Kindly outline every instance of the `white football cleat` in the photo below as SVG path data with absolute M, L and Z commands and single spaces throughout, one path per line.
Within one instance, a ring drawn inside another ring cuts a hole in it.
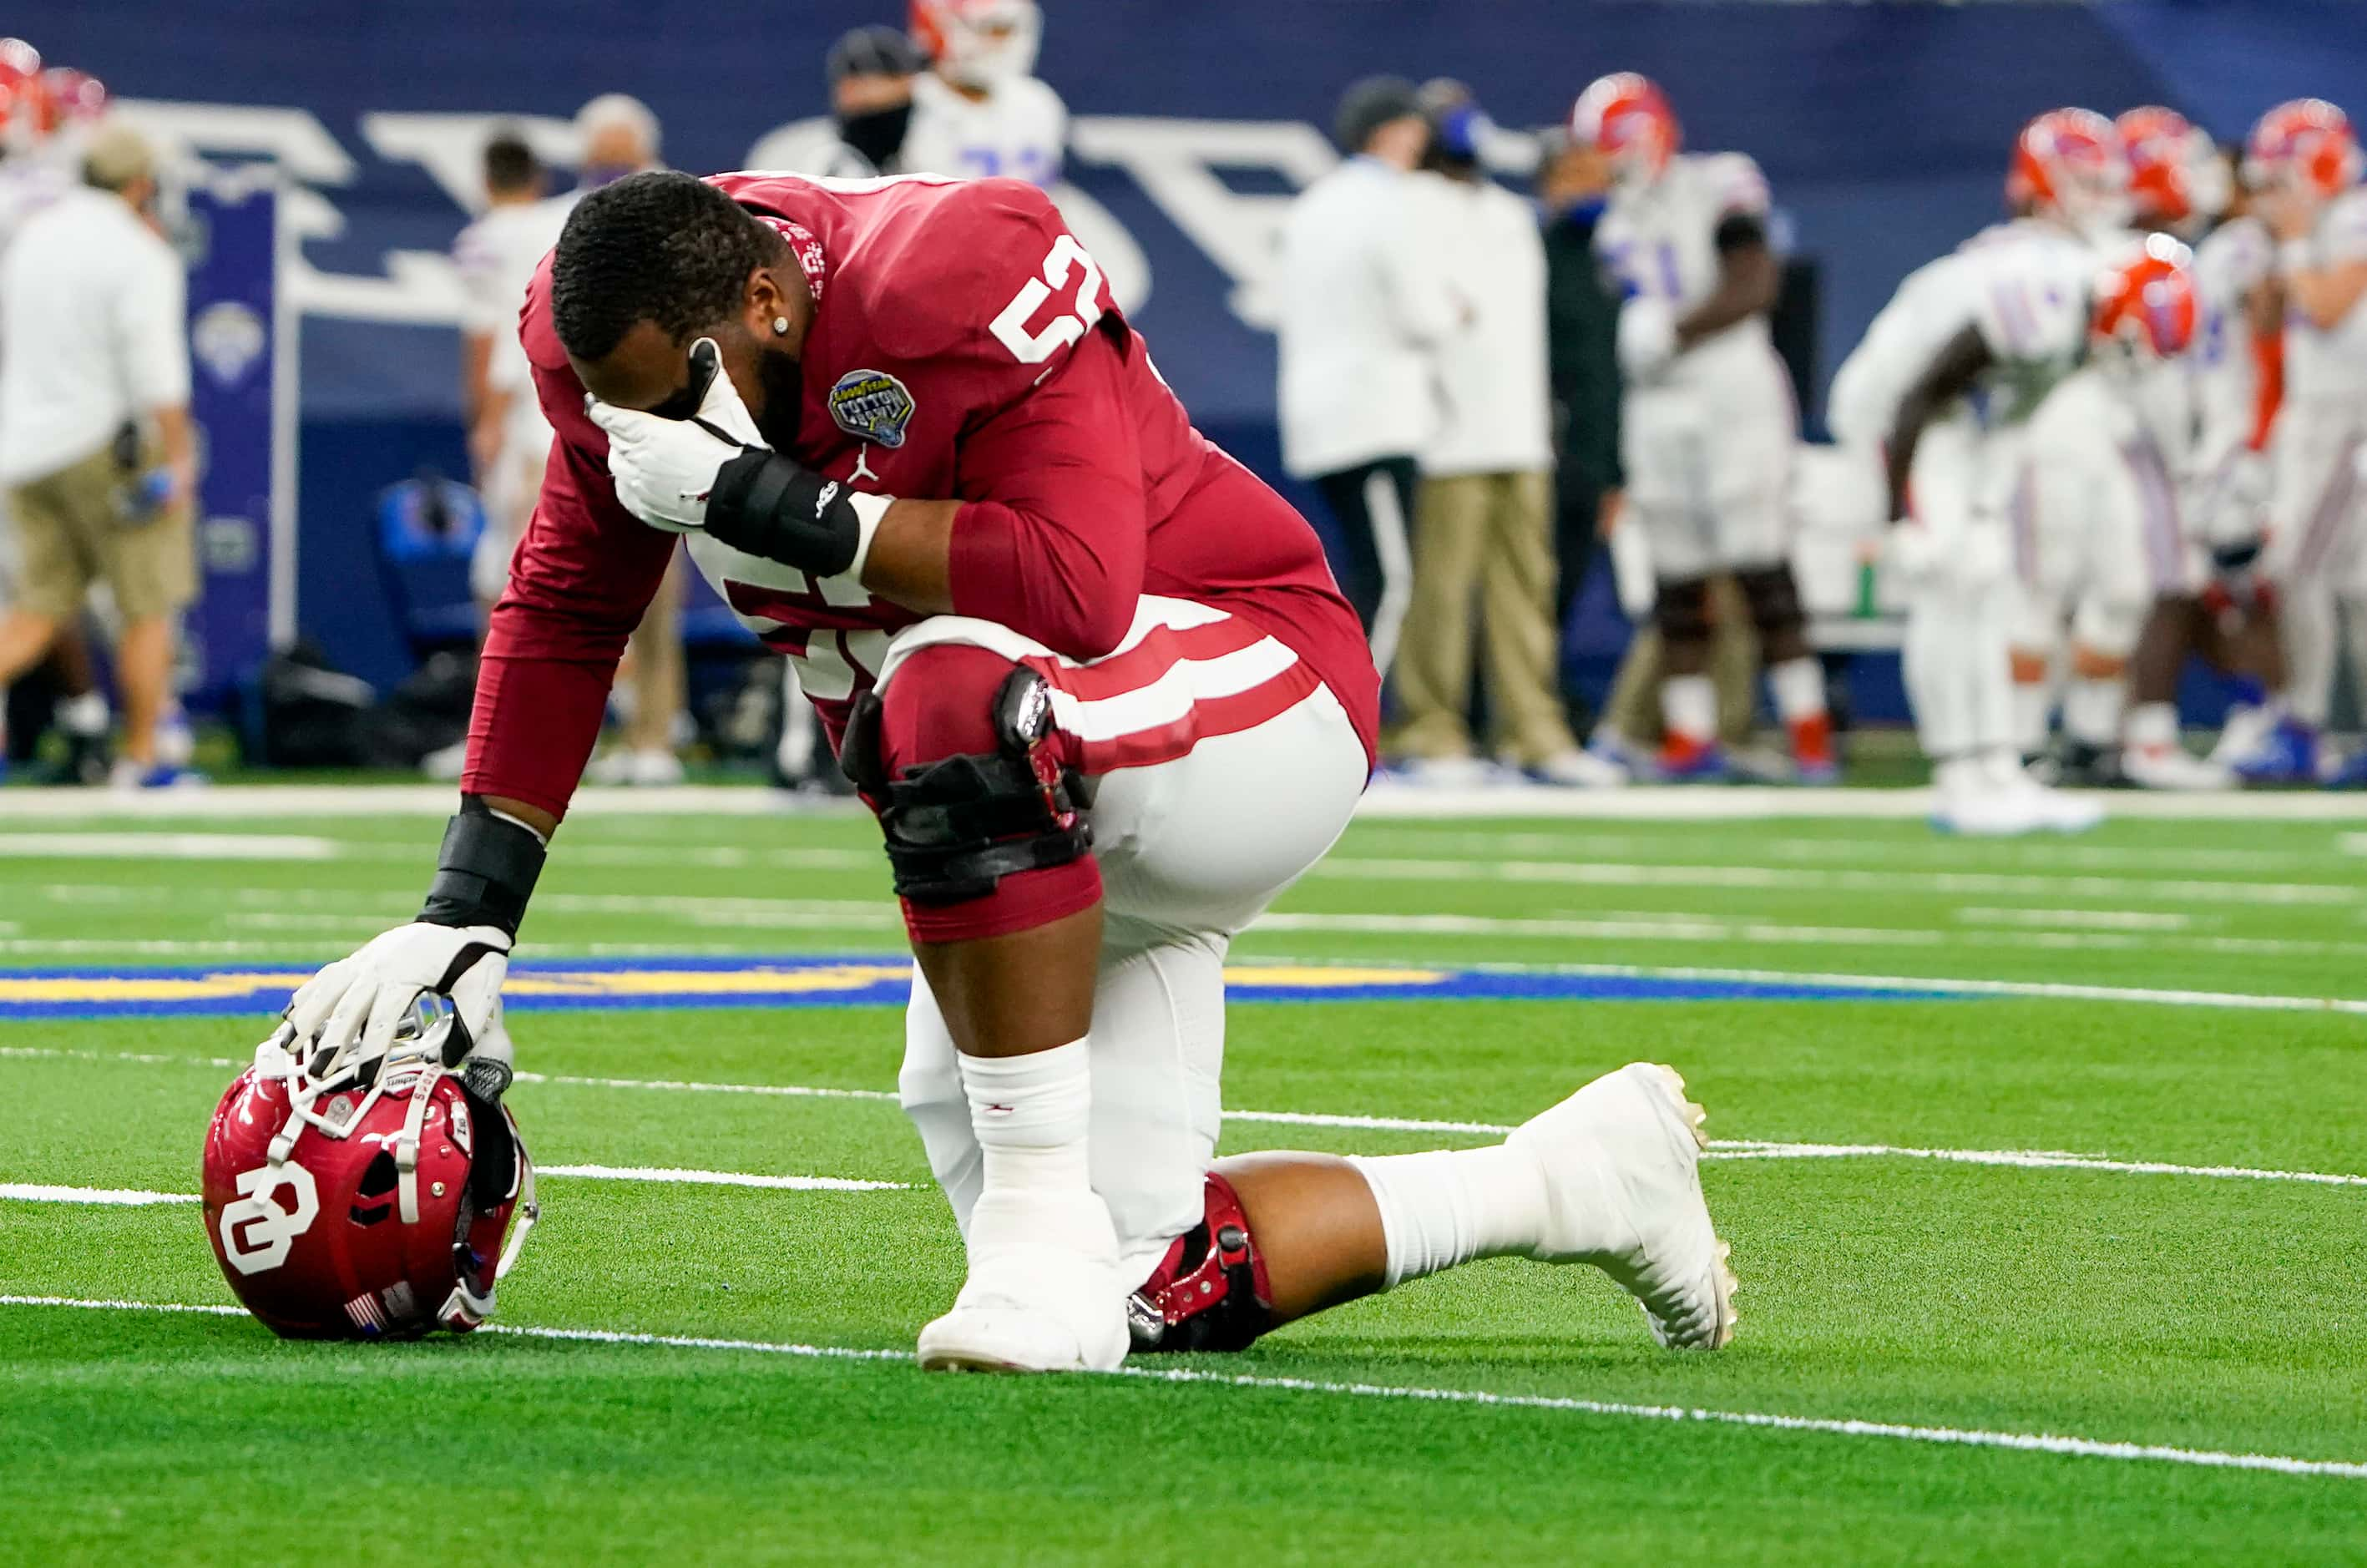
M 1601 789 L 1620 788 L 1630 782 L 1629 769 L 1619 763 L 1575 746 L 1543 759 L 1528 771 L 1540 782 L 1557 787 L 1580 789 Z
M 2232 789 L 2237 783 L 2231 770 L 2214 761 L 2196 757 L 2179 746 L 2135 746 L 2124 748 L 2121 763 L 2123 775 L 2131 784 L 2143 789 L 2173 791 L 2199 791 Z
M 1550 1263 L 1584 1262 L 1601 1268 L 1637 1300 L 1659 1343 L 1670 1348 L 1718 1349 L 1729 1343 L 1737 1320 L 1730 1301 L 1738 1284 L 1727 1261 L 1728 1247 L 1716 1233 L 1697 1177 L 1704 1110 L 1684 1098 L 1682 1079 L 1666 1065 L 1637 1062 L 1603 1076 L 1514 1131 L 1506 1143 L 1532 1152 L 1547 1176 L 1548 1221 L 1532 1256 Z
M 2012 836 L 2036 832 L 2043 826 L 2029 797 L 2031 791 L 2000 785 L 1976 760 L 1957 759 L 1941 764 L 1935 770 L 1931 825 L 1942 832 L 1969 836 Z
M 968 1276 L 951 1311 L 923 1327 L 918 1338 L 918 1362 L 922 1369 L 1021 1372 L 1116 1370 L 1131 1342 L 1126 1304 L 1131 1290 L 1120 1273 L 1116 1235 L 1104 1202 L 1088 1190 L 1072 1203 L 1066 1195 L 994 1191 L 980 1197 L 968 1227 Z
M 2101 806 L 2088 797 L 2052 788 L 2035 778 L 2015 757 L 2000 754 L 1990 760 L 1988 771 L 2001 795 L 2017 805 L 2035 830 L 2070 835 L 2087 832 L 2100 825 L 2106 815 Z

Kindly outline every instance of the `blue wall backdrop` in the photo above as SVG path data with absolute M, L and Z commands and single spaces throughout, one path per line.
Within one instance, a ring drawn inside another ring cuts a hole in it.
M 1460 76 L 1506 125 L 1552 122 L 1594 74 L 1634 67 L 1664 83 L 1696 148 L 1740 148 L 1757 156 L 1825 278 L 1823 366 L 1828 374 L 1901 275 L 1996 215 L 2004 149 L 2023 119 L 2066 102 L 2106 110 L 2167 101 L 2229 137 L 2271 101 L 2306 92 L 2355 97 L 2367 78 L 2367 7 L 2341 0 L 2275 3 L 1738 4 L 1556 0 L 1049 0 L 1041 70 L 1081 120 L 1069 176 L 1129 233 L 1147 265 L 1150 294 L 1136 316 L 1203 426 L 1256 467 L 1272 466 L 1273 348 L 1242 276 L 1342 86 L 1370 71 Z M 667 161 L 696 171 L 744 166 L 765 132 L 822 109 L 821 51 L 846 26 L 902 18 L 896 0 L 44 0 L 12 20 L 52 60 L 96 72 L 152 122 L 215 161 L 277 160 L 297 183 L 306 274 L 291 283 L 303 305 L 300 622 L 345 664 L 383 680 L 398 663 L 391 627 L 340 588 L 365 570 L 373 495 L 428 461 L 461 472 L 451 287 L 438 258 L 461 222 L 470 156 L 491 118 L 568 116 L 593 93 L 621 88 L 645 98 L 665 122 Z

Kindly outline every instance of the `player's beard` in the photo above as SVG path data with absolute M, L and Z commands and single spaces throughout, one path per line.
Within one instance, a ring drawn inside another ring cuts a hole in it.
M 757 356 L 757 370 L 764 395 L 764 410 L 756 422 L 760 432 L 775 451 L 792 452 L 799 431 L 803 386 L 801 360 L 794 355 L 764 348 Z

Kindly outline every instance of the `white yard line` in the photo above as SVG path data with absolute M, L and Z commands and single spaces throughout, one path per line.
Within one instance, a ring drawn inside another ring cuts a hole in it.
M 1789 894 L 1808 892 L 1993 895 L 2298 905 L 2348 905 L 2367 902 L 2367 888 L 2350 883 L 2242 881 L 1990 872 L 1820 869 L 1794 867 L 1603 861 L 1445 859 L 1332 856 L 1319 863 L 1308 875 L 1320 879 L 1392 881 L 1431 881 L 1659 888 L 1692 887 L 1777 891 Z
M 0 858 L 121 858 L 143 860 L 318 861 L 340 858 L 346 846 L 339 841 L 321 836 L 283 835 L 116 832 L 76 833 L 45 831 L 0 834 Z
M 1654 1405 L 1561 1396 L 1498 1393 L 1480 1390 L 1338 1381 L 1138 1365 L 1104 1375 L 1150 1383 L 1206 1386 L 1438 1405 L 1532 1411 L 1972 1448 L 2104 1460 L 2367 1481 L 2367 1462 L 2115 1441 L 2047 1433 L 2035 1434 L 1684 1406 Z M 819 1361 L 907 1363 L 911 1354 L 899 1350 L 490 1323 L 480 1333 L 535 1340 L 771 1355 Z M 0 1296 L 1 1306 L 240 1317 L 243 1309 L 229 1305 L 144 1302 L 13 1294 Z
M 1748 853 L 1784 861 L 1893 866 L 1908 860 L 1962 866 L 1970 858 L 2040 873 L 2061 870 L 2202 871 L 2327 870 L 2324 852 L 2156 846 L 2100 846 L 2049 836 L 2039 840 L 1967 840 L 1945 837 L 1768 837 L 1754 833 L 1747 842 Z M 1389 824 L 1361 828 L 1349 842 L 1353 850 L 1446 858 L 1508 854 L 1539 858 L 1625 859 L 1671 857 L 1680 861 L 1721 858 L 1735 852 L 1733 841 L 1666 834 L 1607 834 L 1569 829 L 1482 831 Z M 2361 846 L 2343 846 L 2346 853 L 2367 854 L 2367 832 L 2339 835 Z
M 915 1190 L 912 1183 L 826 1176 L 782 1176 L 663 1167 L 624 1167 L 595 1165 L 537 1165 L 538 1176 L 588 1179 L 648 1184 L 685 1185 L 800 1191 L 862 1192 Z M 198 1194 L 40 1184 L 0 1183 L 0 1199 L 96 1206 L 145 1206 L 198 1202 Z
M 0 1200 L 106 1206 L 137 1207 L 192 1203 L 199 1200 L 198 1194 L 23 1183 L 0 1183 Z
M 1598 791 L 1535 788 L 1436 790 L 1383 787 L 1365 795 L 1358 815 L 1377 820 L 1764 821 L 1788 818 L 1852 821 L 1921 821 L 1931 812 L 1931 793 L 1924 789 L 1641 788 Z M 203 790 L 121 794 L 95 790 L 11 790 L 0 802 L 0 821 L 265 821 L 312 817 L 448 817 L 457 797 L 450 785 L 224 785 Z M 2116 791 L 2096 796 L 2112 817 L 2128 820 L 2210 820 L 2367 823 L 2367 793 L 2311 791 L 2159 793 Z M 754 787 L 692 785 L 669 789 L 579 790 L 570 815 L 613 817 L 849 817 L 864 810 L 853 800 L 819 801 Z
M 2042 928 L 2071 928 L 2114 931 L 2181 932 L 2192 928 L 2193 916 L 2178 913 L 2111 910 L 2006 909 L 1969 906 L 1955 911 L 1957 920 L 1969 925 Z
M 1708 1158 L 1740 1160 L 1903 1159 L 2023 1169 L 2056 1169 L 2281 1182 L 2336 1187 L 2367 1187 L 2367 1175 L 2246 1166 L 2125 1160 L 2069 1151 L 1934 1148 L 1881 1143 L 1721 1139 L 1711 1141 Z M 896 1103 L 892 1091 L 818 1086 L 601 1077 L 519 1072 L 523 1083 L 612 1089 Z M 1510 1124 L 1348 1113 L 1323 1113 L 1228 1108 L 1222 1113 L 1228 1122 L 1500 1138 L 1514 1130 Z M 612 1179 L 821 1190 L 906 1189 L 908 1185 L 826 1177 L 753 1176 L 727 1172 L 596 1165 L 538 1166 L 545 1174 Z M 0 1047 L 0 1058 L 130 1061 L 145 1064 L 181 1062 L 223 1069 L 242 1064 L 231 1059 L 167 1057 L 148 1053 L 92 1051 L 44 1047 Z M 26 1197 L 36 1189 L 0 1188 L 0 1197 Z M 101 1189 L 59 1187 L 38 1190 L 85 1194 Z M 101 1202 L 116 1200 L 100 1197 L 48 1200 Z M 174 1201 L 172 1195 L 147 1195 L 151 1201 Z

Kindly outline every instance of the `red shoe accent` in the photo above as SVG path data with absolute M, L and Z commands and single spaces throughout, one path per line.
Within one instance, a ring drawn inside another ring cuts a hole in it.
M 1806 767 L 1829 767 L 1834 761 L 1829 714 L 1820 712 L 1792 722 L 1789 726 L 1794 756 L 1796 762 Z
M 1676 772 L 1691 768 L 1700 764 L 1714 748 L 1714 742 L 1693 738 L 1671 730 L 1666 732 L 1659 757 L 1659 765 L 1664 772 Z

